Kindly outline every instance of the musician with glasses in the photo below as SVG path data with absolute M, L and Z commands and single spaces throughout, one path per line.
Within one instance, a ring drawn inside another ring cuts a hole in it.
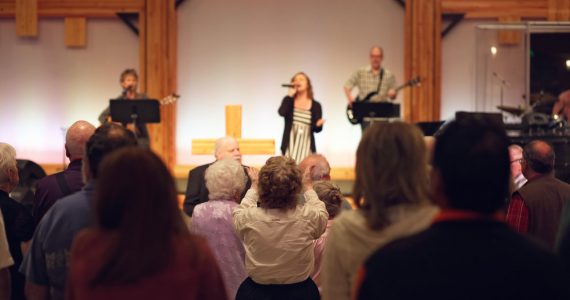
M 352 74 L 352 75 L 344 85 L 344 89 L 349 105 L 356 101 L 364 101 L 377 102 L 395 99 L 397 95 L 396 88 L 396 82 L 394 74 L 391 71 L 381 67 L 383 59 L 383 49 L 378 46 L 373 46 L 370 51 L 370 65 L 361 68 Z M 362 122 L 361 125 L 363 130 L 369 126 L 370 122 Z M 358 88 L 358 93 L 357 98 L 351 93 L 355 87 Z

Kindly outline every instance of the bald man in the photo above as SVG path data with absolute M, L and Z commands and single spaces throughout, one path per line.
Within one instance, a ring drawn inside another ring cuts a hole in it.
M 207 202 L 208 200 L 209 193 L 206 187 L 204 177 L 206 169 L 214 162 L 208 164 L 202 165 L 195 168 L 190 171 L 188 177 L 187 188 L 183 208 L 187 215 L 192 216 L 193 210 L 195 206 L 201 203 Z M 232 137 L 224 137 L 217 140 L 215 144 L 214 154 L 216 161 L 227 158 L 237 160 L 241 165 L 242 159 L 238 141 Z M 248 175 L 247 178 L 246 186 L 241 196 L 240 200 L 245 196 L 245 192 L 251 187 L 251 181 Z
M 507 222 L 512 228 L 521 233 L 527 234 L 547 247 L 553 250 L 559 226 L 561 214 L 565 203 L 570 197 L 570 185 L 555 178 L 554 171 L 555 154 L 553 148 L 546 142 L 539 140 L 535 140 L 526 145 L 523 150 L 523 157 L 521 162 L 522 172 L 528 182 L 517 191 L 513 193 L 507 212 Z
M 66 170 L 46 177 L 37 182 L 35 198 L 33 205 L 33 214 L 36 225 L 52 205 L 58 200 L 66 196 L 81 190 L 84 184 L 81 171 L 82 165 L 82 160 L 85 150 L 85 143 L 95 131 L 95 127 L 87 121 L 80 120 L 72 124 L 67 131 L 65 146 L 66 154 L 70 162 Z

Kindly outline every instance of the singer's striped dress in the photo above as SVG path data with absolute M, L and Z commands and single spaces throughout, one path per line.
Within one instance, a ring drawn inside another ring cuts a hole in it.
M 293 123 L 290 135 L 289 145 L 286 151 L 285 156 L 292 157 L 298 164 L 311 153 L 311 111 L 302 109 L 294 108 L 293 117 Z

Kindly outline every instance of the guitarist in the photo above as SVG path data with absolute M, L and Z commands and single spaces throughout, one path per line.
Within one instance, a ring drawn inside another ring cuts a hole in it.
M 370 93 L 377 93 L 368 99 L 373 102 L 378 102 L 388 100 L 383 97 L 391 99 L 396 99 L 397 93 L 395 89 L 396 83 L 395 77 L 392 72 L 381 67 L 381 64 L 383 60 L 383 49 L 378 46 L 373 46 L 370 51 L 370 65 L 362 68 L 353 73 L 344 86 L 344 90 L 350 106 L 355 101 L 363 101 Z M 356 86 L 359 90 L 357 99 L 352 95 L 352 91 Z M 361 122 L 362 130 L 363 130 L 369 126 L 369 122 Z
M 137 93 L 138 75 L 135 69 L 125 69 L 120 76 L 120 84 L 123 92 L 115 99 L 120 100 L 127 100 L 147 99 L 146 93 Z M 133 123 L 131 123 L 122 125 L 131 131 L 136 132 L 138 145 L 145 148 L 150 148 L 149 136 L 146 124 L 137 124 L 136 129 Z M 99 121 L 103 124 L 111 121 L 110 114 L 110 109 L 108 105 L 107 107 L 99 116 Z

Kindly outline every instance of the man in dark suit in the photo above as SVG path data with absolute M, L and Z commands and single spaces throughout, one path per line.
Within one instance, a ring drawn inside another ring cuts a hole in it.
M 430 179 L 434 201 L 443 209 L 435 218 L 433 225 L 423 232 L 391 243 L 376 251 L 366 262 L 357 282 L 360 287 L 356 299 L 564 299 L 570 299 L 565 271 L 559 258 L 508 227 L 504 220 L 504 200 L 508 195 L 510 173 L 509 169 L 508 140 L 504 131 L 491 123 L 475 119 L 452 122 L 436 140 L 433 168 Z
M 206 169 L 214 162 L 199 166 L 193 169 L 189 172 L 186 194 L 183 207 L 185 212 L 190 216 L 192 216 L 193 210 L 196 205 L 208 201 L 208 191 L 206 187 L 204 177 Z M 214 153 L 216 160 L 226 159 L 229 158 L 234 159 L 240 163 L 242 162 L 242 155 L 241 155 L 238 141 L 232 137 L 224 137 L 217 140 L 215 144 L 215 149 Z M 245 195 L 245 193 L 251 186 L 251 181 L 248 176 L 245 189 L 242 193 L 241 198 Z

